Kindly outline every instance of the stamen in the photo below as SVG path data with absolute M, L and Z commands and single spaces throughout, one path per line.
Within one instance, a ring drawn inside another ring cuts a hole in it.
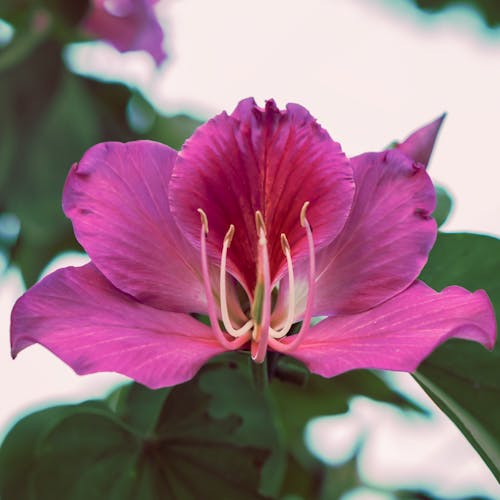
M 202 272 L 204 283 L 210 321 L 212 330 L 220 344 L 227 350 L 236 350 L 243 346 L 250 338 L 250 333 L 243 334 L 235 340 L 230 341 L 226 338 L 219 325 L 214 298 L 212 293 L 208 267 L 206 244 L 206 239 L 208 231 L 208 220 L 204 211 L 200 208 L 198 211 L 201 217 L 200 239 L 201 249 L 201 254 Z
M 248 332 L 253 327 L 253 322 L 250 318 L 240 329 L 234 329 L 230 320 L 227 303 L 226 280 L 226 271 L 227 251 L 230 246 L 235 230 L 234 225 L 231 224 L 224 238 L 220 268 L 220 303 L 222 320 L 227 333 L 236 338 L 241 336 Z
M 309 330 L 312 317 L 313 307 L 315 292 L 315 261 L 314 242 L 311 227 L 306 217 L 306 212 L 309 202 L 305 202 L 301 210 L 300 217 L 301 224 L 306 230 L 308 242 L 309 258 L 308 293 L 306 305 L 302 325 L 299 332 L 291 338 L 290 343 L 281 342 L 271 337 L 269 340 L 269 346 L 279 352 L 287 354 L 295 350 L 301 342 L 304 336 Z
M 252 359 L 256 362 L 261 364 L 264 360 L 266 355 L 268 342 L 269 341 L 271 309 L 271 291 L 270 272 L 269 257 L 267 249 L 267 243 L 262 219 L 262 224 L 260 228 L 258 247 L 258 271 L 259 273 L 254 300 L 254 321 L 253 340 L 251 346 L 251 351 Z M 257 297 L 257 292 L 261 289 L 261 297 Z M 256 221 L 259 216 L 256 215 Z
M 261 229 L 264 233 L 264 235 L 266 234 L 266 230 L 264 220 L 262 214 L 258 209 L 255 213 L 255 220 L 257 233 L 260 238 L 261 233 Z
M 203 228 L 204 228 L 205 234 L 208 235 L 208 230 L 209 232 L 208 225 L 208 219 L 206 213 L 200 208 L 197 209 L 197 210 L 200 214 L 201 219 Z
M 281 233 L 281 245 L 287 261 L 289 282 L 288 301 L 288 309 L 286 321 L 283 327 L 279 330 L 271 329 L 270 333 L 273 338 L 282 338 L 288 333 L 292 325 L 295 314 L 295 301 L 294 278 L 293 266 L 292 263 L 290 246 L 285 234 Z
M 302 227 L 306 227 L 306 224 L 308 224 L 306 217 L 306 212 L 308 207 L 310 203 L 309 201 L 306 201 L 303 205 L 301 209 L 300 216 L 300 222 Z

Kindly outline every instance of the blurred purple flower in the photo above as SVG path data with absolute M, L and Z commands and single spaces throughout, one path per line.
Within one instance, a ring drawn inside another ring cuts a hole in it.
M 21 297 L 13 309 L 11 335 L 13 356 L 35 341 L 48 348 L 81 374 L 102 371 L 117 371 L 153 388 L 177 384 L 190 379 L 207 359 L 226 350 L 249 349 L 255 362 L 263 362 L 268 349 L 297 357 L 313 372 L 329 377 L 357 368 L 411 371 L 438 345 L 452 336 L 477 341 L 492 349 L 495 339 L 495 321 L 490 301 L 483 290 L 472 293 L 453 285 L 438 293 L 417 279 L 436 237 L 434 188 L 423 164 L 414 159 L 428 161 L 440 124 L 439 120 L 411 135 L 398 149 L 349 158 L 302 106 L 290 104 L 282 111 L 270 100 L 262 110 L 251 98 L 241 102 L 230 116 L 224 112 L 200 127 L 178 152 L 156 142 L 104 143 L 91 148 L 69 174 L 63 194 L 63 209 L 72 221 L 77 238 L 93 261 L 81 268 L 65 268 L 52 273 Z M 211 327 L 195 319 L 194 314 L 209 314 Z M 312 327 L 311 319 L 317 316 L 327 317 Z M 301 328 L 294 334 L 293 326 L 301 320 Z
M 90 34 L 109 43 L 121 52 L 143 50 L 151 54 L 158 66 L 168 57 L 163 48 L 163 32 L 155 14 L 154 5 L 159 0 L 92 0 L 91 10 L 83 22 L 83 29 Z

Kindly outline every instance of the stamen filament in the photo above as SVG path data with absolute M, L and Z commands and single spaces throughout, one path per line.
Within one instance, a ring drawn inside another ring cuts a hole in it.
M 219 325 L 214 298 L 212 293 L 208 267 L 206 244 L 206 239 L 208 232 L 208 220 L 204 211 L 200 207 L 198 210 L 200 214 L 202 223 L 200 230 L 201 257 L 202 271 L 207 301 L 208 311 L 211 326 L 216 338 L 223 347 L 228 350 L 236 350 L 243 346 L 250 338 L 250 333 L 244 334 L 232 341 L 230 341 L 226 338 Z
M 262 281 L 263 286 L 262 295 L 262 305 L 258 305 L 259 309 L 260 322 L 254 324 L 254 329 L 255 341 L 252 341 L 251 350 L 252 359 L 258 363 L 262 363 L 265 359 L 269 339 L 270 328 L 271 306 L 271 293 L 270 270 L 269 258 L 264 228 L 262 220 L 262 225 L 260 226 L 258 248 L 258 254 L 259 270 L 263 274 L 257 278 Z
M 293 266 L 291 257 L 291 253 L 289 244 L 285 234 L 281 233 L 281 240 L 282 248 L 286 258 L 287 262 L 289 282 L 288 301 L 288 308 L 286 321 L 283 327 L 278 330 L 271 329 L 270 333 L 273 338 L 282 338 L 287 334 L 292 326 L 295 314 L 295 301 L 294 278 Z
M 314 242 L 311 227 L 306 217 L 306 212 L 309 202 L 305 202 L 302 208 L 300 216 L 301 225 L 305 228 L 308 240 L 309 260 L 308 291 L 306 306 L 302 323 L 300 330 L 297 334 L 292 337 L 290 343 L 281 342 L 271 337 L 269 340 L 269 346 L 275 350 L 282 353 L 287 354 L 295 350 L 301 342 L 304 336 L 309 330 L 312 317 L 315 292 L 315 259 Z
M 220 303 L 222 320 L 227 333 L 236 338 L 241 336 L 248 332 L 253 327 L 253 322 L 250 318 L 240 329 L 234 329 L 231 322 L 229 315 L 227 302 L 226 279 L 226 273 L 227 251 L 231 243 L 235 230 L 234 225 L 231 224 L 224 238 L 220 268 Z

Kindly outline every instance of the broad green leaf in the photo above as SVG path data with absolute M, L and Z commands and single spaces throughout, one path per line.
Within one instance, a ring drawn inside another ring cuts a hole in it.
M 0 497 L 19 500 L 45 498 L 63 498 L 67 500 L 144 500 L 216 498 L 260 499 L 279 491 L 283 466 L 282 458 L 276 459 L 280 443 L 266 395 L 257 392 L 252 385 L 246 357 L 237 355 L 218 359 L 208 365 L 190 382 L 165 390 L 151 391 L 136 384 L 120 388 L 105 402 L 95 402 L 49 409 L 26 417 L 15 426 L 0 449 Z M 272 472 L 280 479 L 274 484 L 265 476 Z
M 241 424 L 231 437 L 231 443 L 268 449 L 270 453 L 262 468 L 262 492 L 266 495 L 273 495 L 279 491 L 284 473 L 284 455 L 283 444 L 277 431 L 274 413 L 267 393 L 263 393 L 252 383 L 250 366 L 252 363 L 247 353 L 231 353 L 219 357 L 212 361 L 200 377 L 199 389 L 210 396 L 209 414 L 216 418 L 228 418 L 232 415 L 241 415 L 245 417 Z
M 159 415 L 171 388 L 166 388 L 155 390 L 151 390 L 137 383 L 132 383 L 120 387 L 111 394 L 107 399 L 110 406 L 126 423 L 146 434 L 153 432 L 158 421 Z
M 500 398 L 500 350 L 498 345 L 492 353 L 473 342 L 455 340 L 447 342 L 435 351 L 419 368 L 414 377 L 434 401 L 451 419 L 460 429 L 482 457 L 498 479 L 500 479 L 500 409 L 496 403 Z M 441 233 L 438 238 L 427 265 L 421 275 L 421 279 L 434 288 L 439 290 L 450 284 L 456 284 L 471 290 L 482 289 L 486 290 L 497 312 L 497 323 L 500 309 L 500 282 L 498 278 L 500 267 L 500 240 L 491 237 L 472 234 L 449 234 Z
M 101 412 L 104 408 L 99 402 L 88 402 L 78 406 L 59 406 L 36 412 L 18 422 L 11 430 L 0 448 L 0 498 L 7 500 L 12 498 L 21 500 L 36 499 L 32 474 L 36 467 L 39 460 L 36 451 L 36 444 L 43 440 L 47 434 L 65 418 L 76 412 L 81 412 L 85 410 Z
M 432 214 L 435 219 L 439 228 L 441 226 L 446 222 L 450 214 L 452 209 L 453 203 L 452 199 L 450 195 L 444 188 L 440 186 L 436 186 L 436 199 L 437 203 L 436 208 Z
M 70 242 L 72 248 L 77 248 L 69 221 L 65 217 L 61 208 L 61 196 L 63 185 L 71 164 L 78 160 L 86 149 L 98 141 L 99 135 L 99 124 L 94 110 L 93 103 L 76 77 L 65 73 L 57 93 L 31 135 L 27 135 L 25 148 L 16 156 L 19 172 L 11 177 L 6 194 L 6 203 L 9 210 L 15 213 L 21 222 L 21 232 L 19 242 L 13 253 L 13 260 L 20 265 L 27 284 L 32 284 L 38 277 L 41 270 L 56 252 L 66 248 Z
M 303 433 L 306 425 L 311 419 L 318 416 L 338 414 L 347 412 L 350 399 L 356 395 L 362 395 L 375 400 L 397 405 L 404 409 L 421 411 L 415 404 L 398 394 L 373 372 L 366 370 L 352 371 L 330 379 L 309 373 L 300 384 L 300 366 L 298 362 L 290 358 L 278 358 L 282 366 L 276 370 L 275 375 L 270 386 L 274 402 L 279 413 L 287 440 L 289 449 L 295 457 L 305 465 L 314 460 L 306 449 L 303 437 Z
M 330 466 L 319 461 L 316 461 L 308 466 L 306 466 L 295 459 L 294 455 L 289 455 L 287 462 L 287 471 L 280 495 L 280 500 L 307 500 L 312 499 L 325 500 L 340 499 L 343 494 L 362 484 L 357 471 L 357 457 L 355 456 L 345 463 L 338 466 Z

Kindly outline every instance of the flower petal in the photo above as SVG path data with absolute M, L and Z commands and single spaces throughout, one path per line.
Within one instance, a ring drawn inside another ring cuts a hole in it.
M 14 357 L 24 348 L 34 343 L 40 343 L 69 365 L 79 374 L 109 371 L 121 373 L 151 388 L 156 388 L 178 384 L 192 378 L 205 361 L 223 351 L 209 328 L 188 315 L 162 311 L 142 304 L 113 287 L 91 263 L 79 268 L 68 267 L 54 272 L 37 284 L 18 300 L 12 312 L 11 335 L 12 353 Z
M 172 218 L 168 203 L 168 184 L 177 152 L 168 147 L 151 141 L 137 141 L 124 144 L 116 142 L 98 144 L 87 151 L 79 164 L 73 166 L 67 179 L 63 195 L 63 207 L 66 214 L 72 221 L 77 238 L 101 272 L 119 289 L 150 305 L 173 311 L 184 312 L 206 312 L 206 300 L 201 275 L 200 255 L 183 237 Z
M 152 0 L 93 0 L 91 9 L 83 23 L 83 27 L 88 33 L 109 43 L 121 52 L 143 50 L 149 53 L 159 66 L 167 57 L 163 47 L 163 31 L 157 19 L 153 6 L 156 2 Z
M 429 162 L 439 130 L 446 115 L 444 114 L 432 122 L 422 127 L 411 134 L 401 143 L 396 146 L 396 149 L 415 161 L 427 166 Z
M 477 341 L 481 343 L 489 349 L 493 348 L 496 335 L 495 317 L 492 306 L 485 292 L 481 290 L 473 293 L 456 286 L 449 287 L 438 293 L 433 290 L 422 282 L 417 282 L 406 290 L 392 299 L 375 308 L 360 314 L 327 318 L 311 329 L 308 336 L 292 355 L 306 364 L 311 371 L 326 377 L 331 377 L 349 370 L 364 368 L 403 371 L 414 371 L 422 360 L 427 356 L 441 343 L 449 338 L 454 337 Z
M 275 281 L 285 268 L 286 264 L 281 245 L 280 234 L 285 232 L 295 258 L 308 254 L 306 234 L 300 223 L 301 208 L 306 201 L 311 202 L 306 215 L 314 230 L 316 246 L 320 247 L 332 240 L 344 225 L 352 200 L 354 188 L 351 168 L 339 145 L 333 141 L 304 108 L 295 104 L 288 104 L 285 111 L 279 110 L 273 101 L 267 101 L 265 109 L 258 107 L 252 98 L 241 101 L 231 116 L 223 113 L 201 126 L 184 146 L 175 165 L 170 188 L 171 208 L 175 219 L 196 245 L 199 238 L 200 219 L 196 209 L 202 208 L 208 216 L 209 229 L 208 250 L 213 257 L 220 255 L 223 239 L 231 223 L 235 225 L 235 233 L 228 256 L 228 267 L 251 293 L 255 284 L 257 233 L 255 226 L 255 211 L 261 211 L 266 226 L 270 260 L 271 280 Z
M 317 274 L 315 315 L 327 315 L 359 312 L 375 306 L 407 288 L 417 277 L 425 264 L 437 234 L 436 223 L 430 216 L 435 206 L 435 191 L 426 170 L 395 150 L 379 153 L 367 153 L 352 159 L 356 188 L 356 194 L 348 221 L 335 242 L 318 253 L 316 266 Z M 299 315 L 304 309 L 308 268 L 306 263 L 297 267 L 297 311 Z

